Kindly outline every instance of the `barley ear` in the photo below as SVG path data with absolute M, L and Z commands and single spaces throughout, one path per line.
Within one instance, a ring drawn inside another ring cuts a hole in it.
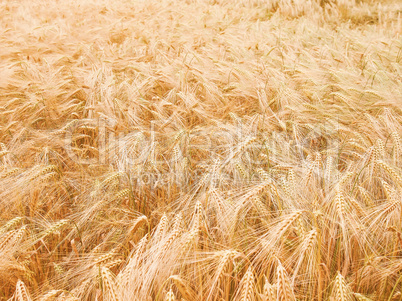
M 277 300 L 280 301 L 294 301 L 296 300 L 291 285 L 290 280 L 284 268 L 280 262 L 277 268 L 277 284 L 276 282 L 277 288 Z
M 242 287 L 240 300 L 243 301 L 249 301 L 254 300 L 254 277 L 251 266 L 250 266 L 243 277 L 242 282 Z
M 19 279 L 16 284 L 15 299 L 17 301 L 32 301 L 25 284 L 24 283 L 24 282 Z
M 114 277 L 112 273 L 109 269 L 104 266 L 100 266 L 100 271 L 103 287 L 104 300 L 114 301 L 118 301 L 117 294 L 117 290 Z

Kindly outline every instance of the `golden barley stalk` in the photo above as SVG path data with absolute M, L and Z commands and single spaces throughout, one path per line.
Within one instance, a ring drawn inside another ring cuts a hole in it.
M 0 235 L 4 233 L 24 219 L 23 217 L 15 217 L 9 221 L 0 228 Z
M 272 284 L 271 285 L 265 277 L 265 281 L 263 291 L 264 301 L 274 301 L 277 299 L 276 296 L 276 286 Z
M 19 279 L 18 280 L 16 286 L 15 297 L 16 301 L 32 301 L 27 289 L 25 283 Z
M 160 220 L 154 234 L 155 241 L 156 240 L 158 241 L 161 240 L 165 233 L 168 222 L 168 219 L 166 214 L 163 214 L 163 215 Z
M 167 291 L 165 298 L 165 301 L 176 301 L 175 295 L 174 294 L 171 288 L 168 293 Z
M 387 172 L 396 183 L 398 186 L 402 188 L 402 179 L 398 172 L 393 168 L 384 162 L 380 160 L 376 162 L 378 163 L 377 164 Z
M 373 300 L 363 295 L 358 293 L 354 293 L 353 295 L 355 296 L 358 301 L 373 301 Z
M 286 272 L 284 268 L 280 262 L 277 268 L 277 280 L 276 284 L 277 290 L 277 300 L 282 301 L 296 301 L 290 281 Z
M 117 294 L 117 288 L 115 282 L 114 277 L 111 271 L 106 267 L 101 265 L 100 267 L 101 279 L 102 277 L 103 291 L 104 297 L 107 296 L 106 300 L 114 301 L 118 301 Z
M 184 299 L 187 300 L 196 300 L 197 296 L 196 292 L 192 289 L 187 281 L 183 280 L 180 276 L 176 275 L 173 275 L 169 277 L 170 281 L 171 279 L 175 285 Z
M 242 287 L 240 300 L 243 301 L 249 301 L 254 300 L 254 277 L 253 272 L 251 266 L 250 266 L 243 277 L 241 283 L 242 281 Z
M 117 256 L 120 249 L 120 246 L 117 246 L 110 251 L 105 254 L 102 255 L 97 257 L 94 261 L 94 264 L 98 265 L 103 264 L 108 261 L 112 259 Z
M 49 291 L 45 294 L 39 298 L 39 301 L 46 301 L 55 300 L 53 299 L 57 297 L 57 295 L 58 295 L 62 293 L 64 291 L 62 290 L 51 290 Z
M 332 298 L 334 298 L 334 300 L 344 301 L 351 300 L 351 296 L 348 289 L 344 278 L 340 273 L 339 270 L 335 279 L 333 289 L 331 295 Z

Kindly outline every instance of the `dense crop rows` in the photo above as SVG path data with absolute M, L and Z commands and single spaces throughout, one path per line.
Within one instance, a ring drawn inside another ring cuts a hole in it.
M 402 300 L 402 5 L 400 1 L 304 0 L 154 0 L 23 1 L 2 0 L 0 6 L 0 300 L 146 300 L 279 300 Z

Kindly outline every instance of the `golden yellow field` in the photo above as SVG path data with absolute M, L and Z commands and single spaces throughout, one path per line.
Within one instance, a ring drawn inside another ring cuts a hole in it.
M 204 301 L 239 300 L 277 301 L 402 300 L 402 1 L 359 0 L 40 0 L 1 0 L 0 13 L 0 300 L 60 300 L 135 301 L 168 300 Z

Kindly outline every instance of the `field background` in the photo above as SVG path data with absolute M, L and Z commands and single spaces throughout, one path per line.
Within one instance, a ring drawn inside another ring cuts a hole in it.
M 2 0 L 0 6 L 0 300 L 245 300 L 402 300 L 402 139 L 402 1 L 259 0 L 59 1 Z

